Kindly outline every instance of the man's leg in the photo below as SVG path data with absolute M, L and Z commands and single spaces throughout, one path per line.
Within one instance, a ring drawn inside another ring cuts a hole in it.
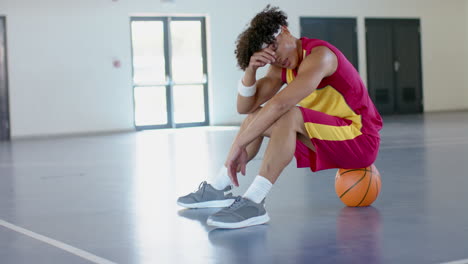
M 315 152 L 315 149 L 310 140 L 306 131 L 301 111 L 295 107 L 289 111 L 280 118 L 274 124 L 267 132 L 270 139 L 259 173 L 243 197 L 250 199 L 256 203 L 260 203 L 266 196 L 284 168 L 289 164 L 294 156 L 296 145 L 296 140 L 300 140 L 308 147 Z
M 249 144 L 246 149 L 249 161 L 256 156 L 260 148 L 264 136 L 270 137 L 270 142 L 268 146 L 259 175 L 272 175 L 270 176 L 264 176 L 274 183 L 281 172 L 289 163 L 294 155 L 297 139 L 303 142 L 306 146 L 315 151 L 314 147 L 308 137 L 301 111 L 296 107 L 294 107 L 280 118 L 258 138 Z M 219 189 L 224 188 L 231 183 L 228 175 L 225 162 L 224 166 L 213 181 Z M 236 137 L 246 129 L 255 118 L 261 108 L 248 116 L 244 121 Z M 269 165 L 265 165 L 265 159 L 269 164 L 274 163 L 275 168 L 282 167 L 281 171 L 276 168 L 273 174 L 264 170 L 270 168 Z M 281 158 L 287 156 L 286 160 L 281 160 Z M 272 137 L 274 133 L 274 138 L 272 143 Z M 272 157 L 276 160 L 271 161 Z M 241 170 L 238 167 L 238 172 Z
M 301 140 L 306 146 L 315 151 L 315 149 L 308 138 L 301 112 L 296 106 L 278 119 L 263 135 L 271 138 L 259 173 L 245 194 L 241 197 L 236 198 L 234 204 L 229 207 L 225 208 L 208 218 L 207 223 L 210 225 L 223 228 L 240 228 L 255 225 L 263 224 L 269 221 L 269 217 L 265 209 L 263 201 L 273 184 L 279 176 L 282 171 L 290 162 L 294 155 L 297 139 Z
M 229 206 L 234 200 L 232 194 L 228 193 L 231 189 L 231 181 L 228 175 L 226 166 L 223 165 L 216 176 L 208 180 L 208 182 L 204 182 L 200 185 L 198 190 L 185 196 L 179 197 L 177 203 L 183 207 L 192 208 L 219 207 Z M 263 135 L 250 143 L 247 147 L 247 151 L 249 156 L 249 160 L 253 159 L 259 150 L 263 139 Z M 238 135 L 244 131 L 256 116 L 260 110 L 260 107 L 258 110 L 248 115 L 242 124 Z
M 275 183 L 280 174 L 283 170 L 291 161 L 294 156 L 296 145 L 296 140 L 299 139 L 308 147 L 314 151 L 316 151 L 310 140 L 307 133 L 301 111 L 296 106 L 275 122 L 271 129 L 270 141 L 266 150 L 259 174 L 268 179 L 271 183 Z
M 248 159 L 249 161 L 255 157 L 257 155 L 263 141 L 264 136 L 260 136 L 249 144 L 246 148 L 246 150 L 248 154 Z M 260 110 L 262 110 L 260 106 L 257 110 L 247 116 L 242 123 L 238 132 L 236 136 L 236 139 L 250 124 L 255 118 Z M 226 165 L 226 161 L 224 165 Z
M 221 190 L 225 188 L 231 184 L 231 181 L 228 175 L 226 161 L 215 176 L 207 181 L 216 189 Z M 248 155 L 248 159 L 249 161 L 257 155 L 262 143 L 264 136 L 260 136 L 249 144 L 246 148 Z M 236 136 L 236 138 L 246 129 L 255 118 L 258 113 L 261 109 L 261 107 L 255 111 L 247 116 L 242 123 L 239 131 Z M 240 166 L 237 171 L 240 172 Z M 233 149 L 231 147 L 230 151 Z

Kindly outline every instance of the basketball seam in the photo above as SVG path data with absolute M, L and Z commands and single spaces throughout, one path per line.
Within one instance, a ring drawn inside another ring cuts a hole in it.
M 379 186 L 377 181 L 375 181 L 376 186 L 377 194 L 378 195 L 380 191 Z
M 364 196 L 357 206 L 359 206 L 365 199 L 367 195 L 370 188 L 373 176 L 373 172 L 372 174 L 371 172 L 370 179 L 366 192 Z
M 340 197 L 341 198 L 349 191 L 353 188 L 364 179 L 367 173 L 367 170 L 365 170 L 365 172 L 363 176 L 354 184 L 343 193 Z
M 352 170 L 348 170 L 340 174 L 340 176 L 341 176 L 349 172 L 360 171 L 371 172 L 370 170 L 364 169 L 350 169 Z

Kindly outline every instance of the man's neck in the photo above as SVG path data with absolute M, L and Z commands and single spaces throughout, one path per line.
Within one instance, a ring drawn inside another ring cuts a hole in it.
M 297 48 L 296 48 L 299 61 L 298 66 L 303 59 L 303 56 L 302 43 L 301 39 L 296 39 L 296 42 Z

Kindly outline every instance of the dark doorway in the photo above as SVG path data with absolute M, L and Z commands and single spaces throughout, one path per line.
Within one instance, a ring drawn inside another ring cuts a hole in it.
M 0 17 L 0 140 L 10 140 L 10 132 L 9 109 L 9 101 L 8 88 L 7 71 L 6 48 L 6 26 L 5 17 Z
M 300 17 L 301 37 L 305 37 L 325 40 L 338 48 L 354 66 L 358 70 L 358 54 L 357 35 L 356 18 L 324 18 Z
M 419 113 L 423 111 L 422 95 L 421 60 L 420 33 L 420 21 L 417 19 L 365 19 L 366 31 L 367 59 L 368 85 L 369 92 L 378 109 L 381 114 L 396 114 Z

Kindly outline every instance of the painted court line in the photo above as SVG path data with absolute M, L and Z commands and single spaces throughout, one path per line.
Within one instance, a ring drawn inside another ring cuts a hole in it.
M 468 141 L 460 141 L 458 142 L 434 142 L 426 143 L 408 144 L 404 145 L 384 146 L 380 146 L 379 150 L 380 149 L 401 149 L 414 148 L 433 147 L 439 146 L 458 145 L 463 145 L 468 144 Z
M 116 263 L 97 256 L 93 254 L 64 243 L 42 235 L 38 234 L 5 221 L 0 219 L 0 226 L 2 226 L 9 229 L 30 237 L 58 248 L 85 259 L 97 264 L 116 264 Z
M 463 259 L 461 260 L 449 262 L 445 262 L 440 264 L 468 264 L 468 259 Z

